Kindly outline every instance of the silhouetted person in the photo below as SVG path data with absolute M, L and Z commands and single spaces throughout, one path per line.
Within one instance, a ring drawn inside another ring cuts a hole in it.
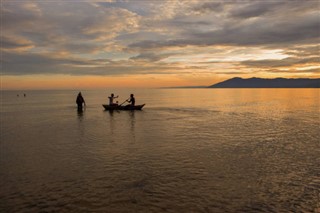
M 26 97 L 26 94 L 24 92 L 24 97 Z
M 113 93 L 112 93 L 110 97 L 108 97 L 109 99 L 109 104 L 110 106 L 114 105 L 112 106 L 116 106 L 119 104 L 115 103 L 114 104 L 114 99 L 120 97 L 118 96 L 115 97 Z
M 131 94 L 129 100 L 127 102 L 131 103 L 127 106 L 135 106 L 135 101 L 134 94 Z
M 78 111 L 82 111 L 83 109 L 83 103 L 85 106 L 85 101 L 81 93 L 80 91 L 77 97 L 76 102 L 78 107 Z

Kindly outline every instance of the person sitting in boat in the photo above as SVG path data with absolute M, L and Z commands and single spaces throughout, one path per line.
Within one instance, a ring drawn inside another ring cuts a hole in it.
M 78 109 L 78 111 L 82 111 L 83 107 L 83 103 L 85 106 L 85 101 L 80 91 L 77 96 L 76 101 Z
M 109 99 L 109 105 L 112 106 L 117 106 L 118 104 L 119 103 L 114 103 L 114 99 L 120 97 L 118 96 L 115 97 L 113 93 L 112 93 L 110 97 L 108 97 Z
M 126 101 L 130 103 L 128 106 L 135 106 L 135 101 L 134 94 L 131 94 L 129 99 Z

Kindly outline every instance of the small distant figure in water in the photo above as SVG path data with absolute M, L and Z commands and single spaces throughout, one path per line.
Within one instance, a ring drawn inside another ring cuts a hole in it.
M 82 92 L 79 92 L 76 100 L 77 105 L 78 109 L 78 111 L 82 111 L 83 109 L 83 103 L 85 107 L 86 103 L 85 105 L 85 101 L 81 93 Z
M 24 92 L 24 97 L 26 97 L 26 94 Z
M 114 99 L 118 98 L 120 96 L 114 96 L 113 92 L 109 98 L 108 96 L 109 100 L 109 105 L 112 106 L 117 106 L 118 104 L 118 102 L 114 103 Z
M 126 101 L 130 103 L 128 106 L 135 106 L 135 99 L 134 94 L 131 94 L 129 99 Z
M 19 94 L 17 94 L 17 97 L 19 97 Z

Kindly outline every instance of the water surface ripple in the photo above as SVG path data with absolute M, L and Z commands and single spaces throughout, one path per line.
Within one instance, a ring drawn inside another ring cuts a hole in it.
M 138 103 L 148 103 L 143 111 L 127 112 L 112 112 L 104 111 L 101 104 L 106 101 L 106 91 L 82 91 L 87 103 L 87 109 L 82 113 L 77 113 L 74 103 L 77 91 L 29 91 L 26 98 L 16 96 L 14 91 L 2 91 L 0 161 L 0 212 L 254 212 L 320 212 L 320 106 L 318 89 L 277 89 L 219 90 L 193 89 L 134 91 Z M 114 91 L 125 99 L 128 91 Z M 197 105 L 192 104 L 195 100 L 200 100 Z

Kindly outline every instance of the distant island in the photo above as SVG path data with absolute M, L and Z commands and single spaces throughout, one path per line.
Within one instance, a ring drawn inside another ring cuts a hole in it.
M 256 78 L 255 77 L 246 79 L 235 77 L 236 78 L 229 79 L 225 81 L 210 86 L 207 88 L 320 88 L 320 78 L 315 79 L 303 78 L 299 78 L 295 79 L 291 78 L 290 79 L 286 78 L 276 78 L 272 79 Z

